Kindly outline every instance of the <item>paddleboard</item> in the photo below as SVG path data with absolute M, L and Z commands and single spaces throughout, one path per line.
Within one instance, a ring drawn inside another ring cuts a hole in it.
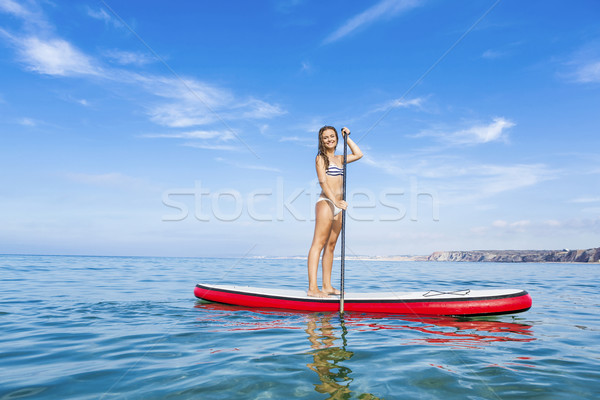
M 360 293 L 346 292 L 344 297 L 345 311 L 376 313 L 427 315 L 468 316 L 510 314 L 527 311 L 532 306 L 532 299 L 526 291 L 517 289 L 499 289 L 447 291 L 395 292 Z M 195 296 L 201 300 L 232 305 L 261 308 L 271 308 L 317 312 L 339 312 L 339 295 L 332 295 L 328 298 L 316 298 L 307 296 L 306 291 L 287 289 L 259 288 L 246 286 L 197 284 L 194 290 Z

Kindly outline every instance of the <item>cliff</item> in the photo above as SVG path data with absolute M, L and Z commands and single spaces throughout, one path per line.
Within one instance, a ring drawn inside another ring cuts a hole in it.
M 584 250 L 495 250 L 473 251 L 441 251 L 435 252 L 426 259 L 429 261 L 448 261 L 471 262 L 573 262 L 592 263 L 600 261 L 600 247 Z

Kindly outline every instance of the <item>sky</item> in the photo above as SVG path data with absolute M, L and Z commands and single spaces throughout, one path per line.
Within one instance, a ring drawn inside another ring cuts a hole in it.
M 426 254 L 443 250 L 510 249 L 582 249 L 600 246 L 600 5 L 597 1 L 557 2 L 403 0 L 361 1 L 126 1 L 0 0 L 0 253 L 211 257 L 306 256 L 312 240 L 315 202 L 320 191 L 315 170 L 318 130 L 322 125 L 347 126 L 365 156 L 348 167 L 347 254 L 373 256 Z

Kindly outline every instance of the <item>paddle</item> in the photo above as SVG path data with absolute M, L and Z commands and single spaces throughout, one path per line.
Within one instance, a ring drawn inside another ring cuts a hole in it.
M 344 313 L 344 294 L 345 290 L 344 286 L 345 270 L 345 230 L 346 210 L 342 210 L 342 216 L 341 239 L 341 274 L 340 297 L 340 314 L 343 315 Z M 346 201 L 346 192 L 347 170 L 347 133 L 345 136 L 342 128 L 342 134 L 344 141 L 344 149 L 343 172 L 343 200 Z

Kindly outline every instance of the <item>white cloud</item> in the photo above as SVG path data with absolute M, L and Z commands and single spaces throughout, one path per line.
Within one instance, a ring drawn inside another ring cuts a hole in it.
M 155 58 L 144 53 L 138 52 L 134 52 L 118 50 L 109 50 L 103 53 L 111 62 L 122 65 L 128 65 L 141 66 L 149 64 L 155 62 L 156 60 Z
M 51 27 L 48 23 L 43 13 L 37 4 L 33 2 L 27 2 L 29 7 L 25 7 L 22 2 L 18 2 L 11 0 L 0 0 L 0 12 L 8 13 L 21 20 L 26 28 L 27 30 L 50 31 Z
M 67 41 L 57 37 L 52 33 L 53 27 L 48 24 L 41 10 L 34 10 L 36 3 L 28 3 L 29 9 L 10 0 L 0 0 L 0 10 L 11 14 L 21 20 L 24 24 L 23 33 L 15 34 L 0 28 L 0 37 L 3 37 L 16 48 L 19 57 L 29 70 L 46 75 L 66 76 L 81 75 L 99 75 L 101 70 L 92 57 L 88 56 Z
M 18 121 L 18 122 L 20 125 L 33 127 L 37 125 L 37 122 L 34 120 L 30 118 L 23 118 Z
M 487 59 L 496 59 L 504 57 L 508 54 L 505 52 L 494 50 L 488 49 L 482 54 L 482 58 Z
M 600 197 L 579 197 L 581 198 L 577 198 L 570 201 L 573 203 L 584 203 L 582 204 L 589 203 L 593 203 L 600 202 Z
M 385 157 L 369 155 L 364 156 L 361 161 L 392 176 L 405 179 L 409 177 L 417 177 L 429 186 L 435 188 L 442 198 L 445 204 L 478 204 L 483 199 L 492 198 L 502 193 L 533 186 L 541 182 L 552 179 L 556 176 L 556 172 L 549 169 L 544 164 L 520 164 L 504 165 L 469 163 L 461 158 L 452 156 L 416 154 L 412 156 L 406 156 L 401 159 L 397 157 Z
M 137 104 L 146 108 L 150 120 L 156 124 L 173 128 L 186 128 L 215 125 L 225 126 L 228 133 L 219 132 L 220 140 L 228 140 L 237 135 L 230 126 L 231 121 L 255 119 L 269 119 L 286 113 L 279 105 L 258 99 L 252 96 L 242 96 L 234 94 L 231 90 L 188 77 L 155 75 L 132 72 L 128 69 L 104 67 L 92 56 L 87 54 L 68 41 L 58 37 L 40 24 L 31 24 L 28 34 L 8 32 L 0 28 L 0 38 L 6 39 L 15 47 L 20 58 L 28 70 L 41 74 L 63 77 L 80 77 L 97 78 L 115 85 L 140 89 L 145 92 Z M 10 0 L 0 0 L 0 11 L 6 11 L 25 21 L 28 17 L 42 22 L 45 18 L 41 12 L 35 13 Z M 106 56 L 123 65 L 135 67 L 150 61 L 142 54 L 116 50 L 111 50 Z M 200 139 L 211 138 L 215 129 L 200 129 L 182 133 L 173 133 L 168 136 L 186 139 Z M 112 18 L 105 10 L 96 11 L 89 9 L 87 14 L 98 19 L 108 21 Z M 193 146 L 207 148 L 210 144 L 192 144 Z M 223 146 L 211 145 L 216 149 L 229 149 Z M 78 102 L 84 106 L 88 105 L 86 100 Z
M 375 159 L 368 154 L 365 154 L 361 160 L 364 163 L 368 165 L 378 169 L 390 175 L 396 176 L 400 176 L 404 175 L 407 176 L 411 174 L 407 169 L 403 168 L 399 165 L 400 163 L 394 160 Z
M 278 140 L 281 142 L 295 142 L 304 143 L 309 142 L 313 144 L 317 143 L 314 137 L 309 137 L 289 136 L 283 136 Z
M 410 108 L 412 107 L 420 109 L 422 108 L 423 103 L 425 99 L 420 97 L 419 98 L 407 99 L 400 98 L 391 100 L 386 103 L 375 108 L 369 113 L 376 112 L 382 112 L 387 111 L 391 108 Z
M 197 104 L 187 104 L 183 103 L 165 104 L 161 104 L 151 107 L 148 113 L 152 121 L 157 124 L 170 127 L 176 127 L 176 128 L 210 124 L 214 122 L 218 119 L 218 114 L 213 113 L 200 102 Z
M 0 10 L 18 17 L 23 18 L 27 18 L 32 14 L 20 4 L 14 1 L 10 0 L 0 0 Z
M 230 140 L 234 138 L 233 134 L 228 131 L 218 131 L 214 130 L 210 131 L 202 130 L 197 130 L 195 131 L 179 132 L 175 133 L 155 134 L 148 134 L 142 135 L 139 137 L 152 138 L 165 138 L 198 139 L 213 139 L 215 138 L 224 141 Z
M 497 234 L 510 235 L 517 233 L 522 233 L 526 232 L 542 236 L 555 236 L 560 237 L 564 235 L 565 231 L 569 231 L 573 233 L 596 233 L 600 232 L 600 217 L 593 219 L 579 219 L 557 220 L 545 220 L 539 221 L 523 220 L 511 221 L 499 220 L 493 221 L 489 226 L 481 226 L 472 228 L 471 231 L 481 234 L 489 234 L 491 231 Z
M 310 73 L 313 71 L 313 67 L 312 66 L 309 62 L 305 61 L 304 60 L 301 64 L 301 70 L 299 71 L 306 73 Z
M 279 138 L 279 142 L 286 143 L 292 143 L 296 146 L 301 146 L 311 148 L 316 148 L 317 144 L 317 141 L 313 135 L 309 136 L 283 136 Z
M 241 163 L 218 157 L 214 160 L 242 169 L 247 169 L 264 171 L 275 172 L 281 172 L 281 170 L 277 168 L 260 165 L 244 163 Z
M 440 185 L 447 193 L 450 193 L 450 201 L 457 204 L 464 203 L 475 203 L 485 198 L 492 198 L 500 194 L 528 187 L 534 186 L 544 181 L 554 179 L 555 175 L 545 165 L 537 164 L 493 165 L 477 165 L 475 164 L 468 167 L 464 173 L 447 182 L 441 182 Z
M 88 7 L 87 11 L 87 15 L 93 18 L 107 23 L 111 22 L 112 18 L 111 17 L 104 9 L 99 9 L 95 10 Z
M 570 82 L 583 84 L 596 83 L 600 83 L 600 39 L 595 39 L 583 44 L 563 61 L 563 66 L 567 68 L 557 75 Z
M 114 26 L 118 28 L 124 25 L 117 19 L 110 15 L 107 11 L 102 8 L 96 10 L 88 7 L 87 11 L 87 15 L 92 18 Z
M 455 143 L 460 144 L 475 144 L 486 143 L 502 139 L 504 131 L 514 126 L 514 123 L 504 118 L 499 117 L 493 119 L 492 123 L 485 125 L 476 125 L 468 129 L 455 132 L 450 135 L 450 140 Z
M 162 103 L 150 106 L 148 112 L 152 121 L 160 125 L 172 127 L 188 127 L 240 119 L 268 119 L 286 113 L 277 105 L 271 104 L 264 101 L 251 98 L 247 100 L 240 100 L 227 89 L 221 88 L 190 78 L 181 79 L 152 76 L 136 75 L 134 79 L 156 96 L 172 100 L 169 104 Z
M 495 117 L 490 124 L 477 124 L 465 129 L 447 132 L 439 130 L 425 130 L 411 137 L 434 137 L 450 145 L 471 145 L 482 144 L 507 139 L 506 131 L 517 124 L 503 117 Z
M 361 13 L 353 17 L 347 21 L 339 28 L 327 37 L 322 44 L 326 44 L 334 42 L 350 34 L 359 28 L 373 23 L 384 18 L 390 18 L 403 11 L 407 11 L 417 6 L 421 3 L 416 0 L 383 0 Z
M 272 3 L 277 11 L 286 14 L 290 13 L 305 2 L 305 0 L 276 0 Z
M 574 80 L 579 83 L 600 83 L 600 60 L 593 61 L 589 61 L 585 63 L 578 66 L 577 67 L 573 74 Z
M 503 220 L 497 220 L 491 223 L 491 227 L 501 230 L 505 232 L 523 232 L 533 224 L 530 220 L 522 220 L 510 222 Z M 483 233 L 489 230 L 484 227 L 474 228 L 479 230 Z
M 96 186 L 104 186 L 126 188 L 133 188 L 148 187 L 149 185 L 143 180 L 125 175 L 121 173 L 107 173 L 99 174 L 77 173 L 67 173 L 66 178 L 72 181 L 79 183 Z
M 23 62 L 27 64 L 29 69 L 41 74 L 63 76 L 90 75 L 100 75 L 102 71 L 95 63 L 91 57 L 89 57 L 66 41 L 61 39 L 52 39 L 44 40 L 37 37 L 26 37 L 28 38 L 17 39 L 19 47 L 19 53 Z
M 243 150 L 239 147 L 234 146 L 230 145 L 208 144 L 195 142 L 187 142 L 189 143 L 184 143 L 183 146 L 201 149 L 205 150 L 228 151 L 241 151 Z
M 261 100 L 251 99 L 248 101 L 236 106 L 246 110 L 241 114 L 240 118 L 263 119 L 267 119 L 282 115 L 286 113 L 280 106 L 275 104 L 271 104 Z

